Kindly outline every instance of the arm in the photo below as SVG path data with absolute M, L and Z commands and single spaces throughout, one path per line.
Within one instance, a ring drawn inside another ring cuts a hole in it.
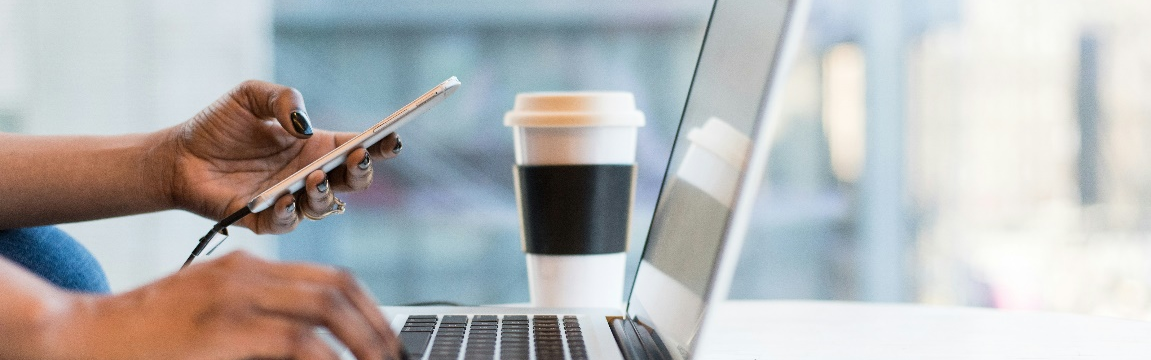
M 71 294 L 51 285 L 18 265 L 0 256 L 0 298 L 0 309 L 5 309 L 0 315 L 0 339 L 4 339 L 4 345 L 0 347 L 0 359 L 23 359 L 44 358 L 41 352 L 58 343 L 51 334 L 59 333 L 69 317 L 70 311 L 84 301 L 83 296 Z
M 399 358 L 400 347 L 386 320 L 373 301 L 348 273 L 328 267 L 268 262 L 240 253 L 233 253 L 218 259 L 200 264 L 130 292 L 113 296 L 97 296 L 66 292 L 50 285 L 5 259 L 0 258 L 0 307 L 5 310 L 0 316 L 0 359 L 228 359 L 273 358 L 334 359 L 337 355 L 313 333 L 315 327 L 326 327 L 360 359 Z
M 37 136 L 0 133 L 0 163 L 4 169 L 0 173 L 0 194 L 4 194 L 0 206 L 0 228 L 13 228 L 89 220 L 170 209 L 175 206 L 163 186 L 165 182 L 161 169 L 167 168 L 172 159 L 159 133 L 110 136 Z
M 0 229 L 89 220 L 171 209 L 183 209 L 214 220 L 219 220 L 246 205 L 251 197 L 353 137 L 354 133 L 313 130 L 300 93 L 289 87 L 258 81 L 246 81 L 186 122 L 153 133 L 112 136 L 39 136 L 0 134 Z M 245 218 L 237 224 L 259 233 L 284 233 L 295 228 L 305 212 L 313 215 L 326 213 L 335 201 L 333 191 L 354 191 L 368 188 L 372 179 L 371 159 L 389 159 L 396 156 L 401 146 L 397 136 L 392 134 L 369 148 L 351 152 L 344 165 L 327 174 L 317 171 L 307 178 L 304 195 L 282 197 L 272 208 Z

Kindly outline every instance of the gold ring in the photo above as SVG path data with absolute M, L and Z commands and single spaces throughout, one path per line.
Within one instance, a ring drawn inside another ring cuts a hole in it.
M 336 214 L 340 214 L 344 213 L 346 204 L 338 198 L 333 197 L 335 202 L 331 210 L 317 216 L 313 216 L 306 211 L 301 211 L 304 216 L 309 219 L 318 221 L 323 219 L 330 215 Z

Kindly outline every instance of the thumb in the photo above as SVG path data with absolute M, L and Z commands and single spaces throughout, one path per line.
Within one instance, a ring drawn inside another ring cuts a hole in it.
M 309 138 L 313 133 L 312 125 L 305 108 L 303 98 L 299 91 L 290 87 L 258 80 L 248 80 L 238 86 L 235 93 L 242 104 L 257 118 L 261 120 L 275 118 L 282 127 L 289 133 L 298 138 L 305 139 Z

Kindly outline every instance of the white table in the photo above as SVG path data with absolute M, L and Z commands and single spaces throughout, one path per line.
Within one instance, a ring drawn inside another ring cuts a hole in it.
M 975 308 L 942 307 L 902 304 L 875 304 L 839 302 L 793 301 L 730 301 L 721 305 L 711 320 L 730 327 L 705 333 L 699 358 L 708 359 L 1069 359 L 1151 359 L 1151 322 L 1146 322 L 1069 314 L 1009 311 Z

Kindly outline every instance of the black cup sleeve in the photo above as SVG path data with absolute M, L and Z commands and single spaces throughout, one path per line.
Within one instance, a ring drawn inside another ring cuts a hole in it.
M 515 173 L 516 195 L 519 201 L 523 245 L 525 253 L 555 255 L 597 254 L 619 253 L 627 250 L 636 171 L 636 165 L 517 165 Z

